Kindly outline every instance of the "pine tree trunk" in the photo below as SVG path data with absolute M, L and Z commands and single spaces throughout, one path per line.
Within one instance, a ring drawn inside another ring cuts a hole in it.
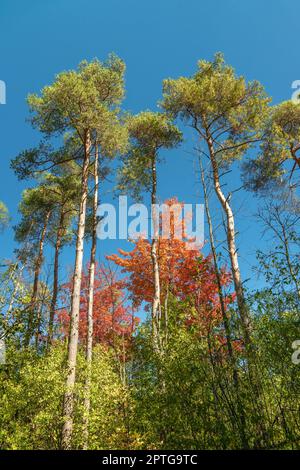
M 231 336 L 231 331 L 226 309 L 222 288 L 221 275 L 218 264 L 217 255 L 215 245 L 212 221 L 210 213 L 208 196 L 203 167 L 200 158 L 199 160 L 202 184 L 204 193 L 205 208 L 209 230 L 210 244 L 213 257 L 214 266 L 217 282 L 219 300 L 225 332 L 226 342 L 230 361 L 232 369 L 233 378 L 236 394 L 238 415 L 240 420 L 239 430 L 240 432 L 241 442 L 244 449 L 248 449 L 249 447 L 248 441 L 246 435 L 246 426 L 245 415 L 240 396 L 239 376 L 236 362 L 233 350 Z
M 245 298 L 244 292 L 238 260 L 237 250 L 235 240 L 235 230 L 234 215 L 228 200 L 225 196 L 222 190 L 219 178 L 218 166 L 213 145 L 212 139 L 208 134 L 207 139 L 213 174 L 213 179 L 215 191 L 225 213 L 227 221 L 227 241 L 228 249 L 231 265 L 232 276 L 234 284 L 238 307 L 240 315 L 244 338 L 246 347 L 249 347 L 251 343 L 251 331 L 250 318 Z
M 52 343 L 53 335 L 53 330 L 54 318 L 57 300 L 58 294 L 58 279 L 59 261 L 59 257 L 61 245 L 63 231 L 64 225 L 64 211 L 62 206 L 61 210 L 60 217 L 55 246 L 54 266 L 53 275 L 53 288 L 50 308 L 49 319 L 48 332 L 47 345 L 50 345 Z
M 89 428 L 90 400 L 91 374 L 92 364 L 93 331 L 93 315 L 94 293 L 95 265 L 97 237 L 97 218 L 98 196 L 98 186 L 99 182 L 98 171 L 98 147 L 96 143 L 95 148 L 94 175 L 94 182 L 93 213 L 92 240 L 89 271 L 88 297 L 87 316 L 87 332 L 86 355 L 86 361 L 87 365 L 86 374 L 84 404 L 84 420 L 83 425 L 84 427 L 83 432 L 84 444 L 83 446 L 84 450 L 88 450 Z
M 24 342 L 25 347 L 29 345 L 31 338 L 33 334 L 35 319 L 36 308 L 39 282 L 39 278 L 43 260 L 43 255 L 44 245 L 47 229 L 48 224 L 51 213 L 49 210 L 46 214 L 43 227 L 40 238 L 39 243 L 38 254 L 35 265 L 34 276 L 33 288 L 30 303 L 30 307 L 28 323 L 27 329 Z
M 252 389 L 253 399 L 255 400 L 259 435 L 259 442 L 265 445 L 269 445 L 269 439 L 266 431 L 265 424 L 266 415 L 265 410 L 266 404 L 260 378 L 260 371 L 256 359 L 256 355 L 251 338 L 251 324 L 248 306 L 246 302 L 238 260 L 237 250 L 235 240 L 235 232 L 234 215 L 228 200 L 225 196 L 222 190 L 219 178 L 219 172 L 218 165 L 211 136 L 207 132 L 206 139 L 208 145 L 210 160 L 212 168 L 213 176 L 214 189 L 226 216 L 227 224 L 226 230 L 227 234 L 227 243 L 231 266 L 231 270 L 232 274 L 240 318 L 248 365 L 249 379 L 249 385 Z
M 63 412 L 63 416 L 64 420 L 62 432 L 62 448 L 66 450 L 71 449 L 73 423 L 74 391 L 76 372 L 76 367 L 78 343 L 79 325 L 80 301 L 83 255 L 85 227 L 86 209 L 88 190 L 88 176 L 90 157 L 90 150 L 91 144 L 89 131 L 87 131 L 85 137 L 85 150 L 82 174 L 82 183 L 80 207 L 79 213 L 77 234 L 75 263 L 71 303 L 70 320 L 71 319 L 68 348 L 67 369 L 66 388 L 64 397 Z
M 161 315 L 160 292 L 160 281 L 159 270 L 158 255 L 159 223 L 157 210 L 156 206 L 157 202 L 157 183 L 156 164 L 155 157 L 153 157 L 152 164 L 152 190 L 151 194 L 153 233 L 151 248 L 151 256 L 153 272 L 154 295 L 152 305 L 152 332 L 153 338 L 154 348 L 158 353 L 160 348 L 159 341 L 159 327 Z

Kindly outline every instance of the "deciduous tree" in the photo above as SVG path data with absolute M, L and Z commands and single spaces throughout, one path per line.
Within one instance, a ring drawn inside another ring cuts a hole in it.
M 151 248 L 151 257 L 153 276 L 153 282 L 154 288 L 152 302 L 152 317 L 153 337 L 154 347 L 158 352 L 160 348 L 159 341 L 159 326 L 161 319 L 161 301 L 159 264 L 158 257 L 158 240 L 159 232 L 157 203 L 158 205 L 157 178 L 157 166 L 160 161 L 160 150 L 166 148 L 173 148 L 179 145 L 182 139 L 181 133 L 166 114 L 158 113 L 147 111 L 136 116 L 129 118 L 128 123 L 129 134 L 131 139 L 131 149 L 126 159 L 124 159 L 124 167 L 121 169 L 119 187 L 124 190 L 132 192 L 133 196 L 139 198 L 143 190 L 150 192 L 151 200 L 152 226 L 153 230 Z

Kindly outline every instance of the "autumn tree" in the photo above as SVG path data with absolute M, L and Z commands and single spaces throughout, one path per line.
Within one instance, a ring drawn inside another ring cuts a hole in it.
M 131 141 L 131 145 L 130 152 L 124 160 L 124 165 L 121 170 L 120 175 L 119 188 L 124 191 L 130 191 L 136 199 L 141 196 L 142 191 L 150 192 L 152 213 L 152 226 L 153 230 L 151 248 L 151 257 L 154 288 L 152 302 L 152 321 L 154 348 L 159 351 L 159 325 L 161 318 L 161 303 L 160 272 L 158 257 L 158 238 L 159 234 L 158 213 L 157 207 L 158 201 L 158 195 L 157 186 L 158 182 L 157 173 L 157 169 L 158 165 L 161 160 L 160 151 L 165 148 L 173 148 L 179 145 L 182 139 L 181 133 L 166 114 L 158 113 L 147 111 L 132 117 L 128 119 L 128 128 Z
M 216 276 L 210 255 L 206 257 L 201 253 L 200 247 L 191 246 L 188 239 L 180 239 L 177 235 L 174 227 L 176 223 L 183 223 L 174 219 L 170 223 L 171 227 L 169 239 L 165 237 L 160 233 L 157 239 L 157 256 L 160 269 L 160 295 L 162 304 L 166 310 L 164 318 L 165 323 L 164 327 L 167 331 L 168 323 L 169 297 L 173 297 L 183 302 L 187 302 L 187 309 L 184 321 L 188 324 L 197 324 L 201 331 L 208 331 L 215 325 L 220 323 L 222 317 L 221 315 Z M 134 308 L 140 308 L 144 302 L 151 306 L 155 288 L 153 281 L 152 262 L 152 244 L 147 239 L 141 238 L 134 242 L 134 249 L 129 252 L 119 250 L 120 255 L 110 255 L 106 257 L 122 267 L 122 272 L 128 275 L 126 279 L 126 286 L 130 293 Z M 219 272 L 221 286 L 230 284 L 230 276 L 223 267 Z M 164 203 L 166 207 L 172 207 L 175 203 L 179 204 L 177 200 L 171 199 Z M 224 309 L 232 301 L 232 296 L 224 296 Z M 191 309 L 188 308 L 189 302 Z M 160 222 L 163 216 L 161 214 Z
M 130 341 L 137 322 L 132 313 L 125 291 L 125 282 L 118 277 L 116 270 L 113 270 L 110 266 L 96 263 L 95 268 L 94 297 L 93 295 L 93 346 L 100 343 L 105 349 L 112 348 L 118 355 L 121 351 L 120 346 L 123 340 L 130 346 Z M 82 345 L 85 345 L 88 337 L 89 321 L 89 286 L 90 282 L 89 275 L 89 262 L 83 272 L 81 291 L 80 313 L 79 330 L 79 340 Z M 67 308 L 61 311 L 58 315 L 58 320 L 62 334 L 67 337 L 68 335 L 70 320 L 70 315 Z M 70 291 L 72 288 L 72 282 L 70 281 L 64 285 L 63 298 L 68 300 Z

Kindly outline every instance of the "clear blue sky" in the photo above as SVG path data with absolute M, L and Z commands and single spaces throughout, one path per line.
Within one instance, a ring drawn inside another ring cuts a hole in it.
M 25 98 L 29 92 L 38 92 L 43 86 L 52 82 L 55 74 L 63 70 L 73 68 L 82 60 L 97 57 L 103 61 L 111 50 L 124 59 L 127 65 L 125 108 L 135 113 L 146 108 L 157 110 L 156 104 L 161 96 L 161 85 L 164 78 L 192 74 L 195 69 L 196 61 L 201 58 L 211 59 L 216 51 L 222 51 L 227 61 L 249 80 L 259 79 L 275 102 L 291 98 L 291 82 L 300 78 L 300 60 L 298 44 L 300 5 L 298 0 L 209 0 L 0 0 L 0 79 L 7 83 L 7 105 L 0 105 L 0 135 L 1 177 L 0 198 L 8 206 L 12 219 L 12 226 L 17 220 L 17 207 L 22 190 L 26 184 L 18 182 L 9 167 L 9 161 L 23 149 L 33 146 L 38 142 L 39 136 L 26 122 L 28 115 Z M 159 171 L 160 182 L 159 191 L 162 199 L 175 195 L 186 202 L 203 202 L 194 173 L 192 158 L 187 152 L 192 146 L 187 141 L 181 148 L 166 154 L 166 162 Z M 251 215 L 255 212 L 257 201 L 252 194 L 241 192 L 236 197 L 235 207 L 242 205 L 237 222 L 240 231 L 241 261 L 244 277 L 250 277 L 250 265 L 254 263 L 255 249 L 262 245 L 259 230 Z M 0 235 L 1 258 L 11 258 L 14 246 L 12 229 Z M 236 169 L 230 176 L 228 183 L 231 189 L 240 187 L 239 174 Z M 117 242 L 104 242 L 100 248 L 102 254 L 116 251 Z M 70 265 L 73 260 L 69 249 L 64 256 L 64 262 Z M 107 192 L 102 199 L 111 198 Z

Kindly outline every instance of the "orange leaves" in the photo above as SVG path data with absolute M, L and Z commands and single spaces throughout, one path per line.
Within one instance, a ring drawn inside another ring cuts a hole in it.
M 108 346 L 116 346 L 121 340 L 126 343 L 126 348 L 130 343 L 137 321 L 133 316 L 132 311 L 146 304 L 148 310 L 152 304 L 154 295 L 153 266 L 151 256 L 151 241 L 142 238 L 134 242 L 134 246 L 131 251 L 119 250 L 119 254 L 114 254 L 106 257 L 121 268 L 124 277 L 121 281 L 110 267 L 97 266 L 95 280 L 94 303 L 94 342 L 99 342 Z M 176 238 L 174 229 L 169 239 L 159 236 L 157 250 L 160 280 L 161 305 L 164 310 L 170 295 L 184 305 L 184 322 L 187 327 L 196 326 L 198 331 L 207 332 L 220 325 L 222 320 L 217 280 L 211 256 L 204 256 L 201 250 L 190 244 L 189 240 Z M 85 339 L 87 330 L 88 269 L 83 276 L 81 290 L 81 303 L 79 333 L 81 341 Z M 225 269 L 221 267 L 222 285 L 227 287 L 231 282 L 231 276 Z M 59 316 L 66 335 L 69 324 L 69 317 L 66 311 Z M 226 308 L 234 299 L 234 295 L 223 295 Z M 129 309 L 129 303 L 126 295 L 130 297 L 132 304 L 132 310 Z M 171 221 L 174 227 L 178 222 L 174 216 Z M 170 205 L 177 201 L 171 200 L 164 203 Z M 70 284 L 67 288 L 70 296 Z
M 213 325 L 221 322 L 221 315 L 216 277 L 210 255 L 205 257 L 199 249 L 192 248 L 188 241 L 177 239 L 174 235 L 175 231 L 171 231 L 171 236 L 168 240 L 160 236 L 158 243 L 158 258 L 160 274 L 161 300 L 161 305 L 164 305 L 166 297 L 170 293 L 179 300 L 188 302 L 191 306 L 186 318 L 188 324 L 197 322 L 202 324 Z M 154 295 L 153 277 L 151 257 L 151 242 L 144 239 L 135 240 L 133 250 L 129 252 L 119 250 L 119 255 L 115 254 L 107 257 L 122 268 L 122 272 L 127 274 L 126 287 L 130 293 L 134 307 L 138 307 L 144 302 L 150 305 Z M 229 273 L 222 269 L 222 283 L 227 286 L 231 280 Z M 228 297 L 225 302 L 229 303 L 232 299 Z M 177 220 L 172 220 L 174 226 Z M 191 315 L 192 309 L 196 314 Z M 170 199 L 169 204 L 175 201 Z
M 100 266 L 96 265 L 95 274 L 93 314 L 93 333 L 94 343 L 100 343 L 106 346 L 118 347 L 121 343 L 127 347 L 129 344 L 133 333 L 138 322 L 127 303 L 124 291 L 124 281 L 118 279 L 116 272 L 112 271 L 109 267 Z M 79 329 L 79 335 L 80 341 L 85 340 L 87 332 L 88 283 L 89 278 L 87 266 L 87 270 L 83 273 L 81 289 L 81 299 Z M 61 322 L 63 333 L 67 335 L 68 333 L 70 319 L 68 313 L 65 309 L 59 316 L 59 321 Z M 70 295 L 72 284 L 68 283 L 65 287 L 65 294 Z

